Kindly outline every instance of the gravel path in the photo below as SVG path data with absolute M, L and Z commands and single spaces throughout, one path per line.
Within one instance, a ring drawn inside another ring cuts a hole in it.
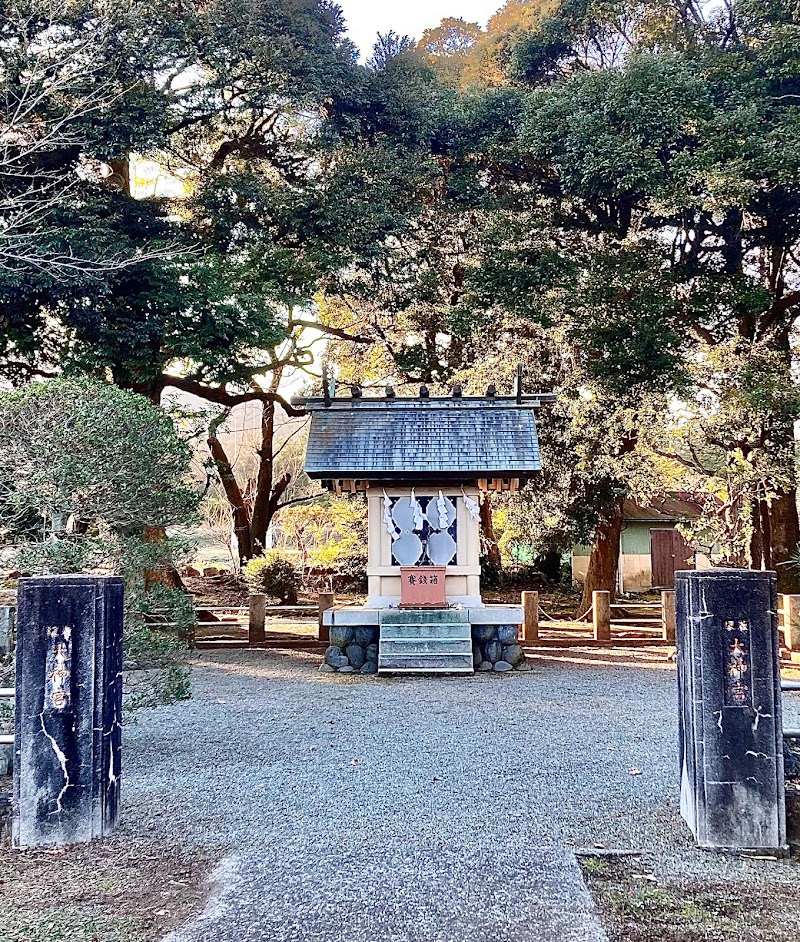
M 697 852 L 678 816 L 676 778 L 676 701 L 674 668 L 658 652 L 548 652 L 529 673 L 468 678 L 351 678 L 318 673 L 316 657 L 275 652 L 205 654 L 197 663 L 193 701 L 143 714 L 126 733 L 125 829 L 149 830 L 168 839 L 219 848 L 227 854 L 218 874 L 218 890 L 204 915 L 178 936 L 179 942 L 342 940 L 349 942 L 523 942 L 554 939 L 589 941 L 604 938 L 571 851 L 595 846 L 652 851 L 661 872 L 794 882 L 794 868 L 782 862 L 742 860 Z

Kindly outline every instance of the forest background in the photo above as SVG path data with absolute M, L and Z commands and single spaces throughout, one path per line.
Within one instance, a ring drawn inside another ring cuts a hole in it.
M 794 0 L 509 0 L 483 27 L 449 18 L 414 39 L 389 32 L 361 65 L 337 5 L 320 0 L 219 0 L 163 6 L 144 0 L 112 5 L 91 0 L 0 2 L 0 322 L 0 377 L 8 387 L 76 375 L 112 384 L 180 414 L 178 428 L 202 429 L 206 519 L 220 530 L 231 529 L 238 562 L 260 556 L 278 532 L 346 553 L 360 541 L 353 507 L 316 495 L 300 470 L 305 419 L 288 401 L 289 390 L 318 388 L 323 365 L 340 385 L 445 392 L 456 382 L 473 395 L 493 383 L 510 393 L 517 363 L 523 363 L 527 391 L 555 391 L 557 403 L 539 414 L 545 472 L 518 496 L 484 508 L 486 556 L 500 562 L 558 555 L 580 541 L 592 545 L 585 591 L 615 588 L 623 501 L 681 492 L 704 508 L 686 535 L 731 565 L 777 568 L 781 591 L 799 591 L 796 428 L 800 400 L 795 358 L 800 295 L 800 5 Z M 255 420 L 255 438 L 234 443 L 226 428 L 243 407 Z M 148 541 L 164 539 L 165 527 L 148 527 Z

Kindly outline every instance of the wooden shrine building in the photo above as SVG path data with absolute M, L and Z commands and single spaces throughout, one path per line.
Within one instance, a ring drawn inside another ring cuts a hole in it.
M 480 503 L 483 492 L 515 491 L 541 469 L 535 410 L 552 395 L 497 396 L 491 387 L 485 397 L 464 397 L 457 386 L 451 396 L 431 397 L 423 386 L 419 397 L 396 397 L 390 389 L 384 397 L 367 398 L 354 386 L 350 397 L 294 399 L 312 415 L 304 470 L 334 492 L 365 493 L 368 517 L 368 599 L 365 607 L 336 608 L 325 614 L 332 642 L 325 659 L 327 669 L 399 672 L 471 671 L 482 664 L 505 665 L 502 648 L 514 647 L 522 614 L 518 607 L 483 605 L 480 583 Z M 506 626 L 498 648 L 492 627 Z M 514 660 L 520 654 L 506 651 Z

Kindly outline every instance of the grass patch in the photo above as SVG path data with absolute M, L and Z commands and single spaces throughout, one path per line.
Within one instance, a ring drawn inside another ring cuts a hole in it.
M 610 942 L 726 942 L 733 939 L 743 942 L 797 942 L 797 926 L 800 921 L 800 870 L 797 884 L 781 885 L 780 890 L 767 884 L 732 881 L 728 883 L 697 880 L 659 882 L 643 859 L 586 857 L 579 860 L 587 884 L 599 910 Z
M 202 909 L 208 894 L 208 873 L 217 860 L 203 850 L 169 846 L 118 835 L 111 840 L 56 850 L 17 851 L 0 846 L 0 938 L 5 942 L 157 942 Z
M 602 858 L 594 856 L 588 856 L 581 859 L 580 863 L 585 873 L 594 876 L 601 876 L 608 874 L 608 867 L 606 863 Z

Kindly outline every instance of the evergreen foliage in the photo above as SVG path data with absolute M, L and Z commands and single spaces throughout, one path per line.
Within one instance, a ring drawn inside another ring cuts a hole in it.
M 148 529 L 192 523 L 199 499 L 190 479 L 191 452 L 166 413 L 141 396 L 89 379 L 59 379 L 29 384 L 0 396 L 0 531 L 17 567 L 24 573 L 49 575 L 88 572 L 123 575 L 126 585 L 125 635 L 127 704 L 132 708 L 173 701 L 188 696 L 189 679 L 184 657 L 195 621 L 193 603 L 182 591 L 148 583 L 148 574 L 172 568 L 187 555 L 187 545 L 179 539 L 146 540 Z
M 212 449 L 246 558 L 263 550 L 268 523 L 287 505 L 285 476 L 275 470 L 274 428 L 285 370 L 312 364 L 309 324 L 323 329 L 341 381 L 447 384 L 456 380 L 474 393 L 492 381 L 509 391 L 516 361 L 527 363 L 528 383 L 559 392 L 558 406 L 541 417 L 545 451 L 554 460 L 515 511 L 537 522 L 529 539 L 544 549 L 592 539 L 599 586 L 613 587 L 621 500 L 675 488 L 697 493 L 708 509 L 701 526 L 732 562 L 777 566 L 783 590 L 800 589 L 800 574 L 786 566 L 798 543 L 793 335 L 800 309 L 800 31 L 796 0 L 733 0 L 715 6 L 664 0 L 509 0 L 485 29 L 448 19 L 415 42 L 395 34 L 382 37 L 366 66 L 358 66 L 337 6 L 322 0 L 223 0 L 164 13 L 144 0 L 109 13 L 88 1 L 49 8 L 40 0 L 15 0 L 15 17 L 8 18 L 3 39 L 18 51 L 1 92 L 15 101 L 41 29 L 91 44 L 104 103 L 87 119 L 85 69 L 67 70 L 67 93 L 47 103 L 31 128 L 69 119 L 70 147 L 45 145 L 22 159 L 27 175 L 22 195 L 39 185 L 42 159 L 69 182 L 69 198 L 47 208 L 49 232 L 76 256 L 96 261 L 67 277 L 53 265 L 0 265 L 0 313 L 6 326 L 3 374 L 14 382 L 31 374 L 82 368 L 157 400 L 168 386 L 199 395 L 227 409 L 252 398 L 264 407 L 257 500 L 251 509 L 212 428 Z M 182 197 L 139 199 L 129 185 L 138 154 L 151 158 L 181 181 Z

